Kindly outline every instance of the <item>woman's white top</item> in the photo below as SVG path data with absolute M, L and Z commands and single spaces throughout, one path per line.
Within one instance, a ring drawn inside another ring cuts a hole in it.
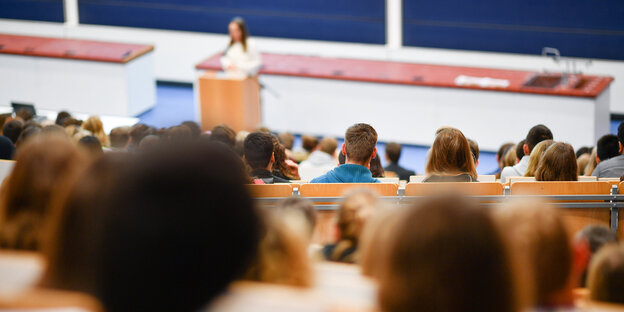
M 256 48 L 255 43 L 252 39 L 247 39 L 247 48 L 245 52 L 243 49 L 243 44 L 236 42 L 228 48 L 225 54 L 221 58 L 221 63 L 223 70 L 229 73 L 232 72 L 227 68 L 231 65 L 236 66 L 235 74 L 243 74 L 247 76 L 253 76 L 257 74 L 262 64 L 261 58 L 260 54 Z

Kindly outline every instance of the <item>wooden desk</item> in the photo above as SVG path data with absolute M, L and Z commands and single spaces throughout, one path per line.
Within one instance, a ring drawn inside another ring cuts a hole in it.
M 198 83 L 202 130 L 206 131 L 211 129 L 215 126 L 221 124 L 227 124 L 236 131 L 244 130 L 251 131 L 259 127 L 261 123 L 260 112 L 260 89 L 257 77 L 222 77 L 212 70 L 202 75 L 199 79 Z

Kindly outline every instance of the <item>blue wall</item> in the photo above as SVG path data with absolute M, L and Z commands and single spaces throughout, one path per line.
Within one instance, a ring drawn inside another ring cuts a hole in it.
M 385 0 L 206 0 L 79 0 L 80 23 L 206 32 L 217 33 L 227 33 L 227 23 L 235 16 L 243 16 L 246 20 L 252 35 L 259 36 L 369 43 L 385 44 Z
M 0 18 L 16 19 L 58 22 L 64 22 L 64 17 L 63 0 L 0 0 Z
M 565 56 L 585 57 L 624 60 L 624 0 L 523 0 L 483 0 L 477 1 L 455 0 L 422 1 L 404 0 L 404 45 L 456 49 L 460 49 L 533 54 L 539 54 L 544 46 L 556 47 Z

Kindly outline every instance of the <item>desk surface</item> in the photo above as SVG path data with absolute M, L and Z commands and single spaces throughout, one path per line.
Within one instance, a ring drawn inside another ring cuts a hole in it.
M 509 92 L 582 97 L 596 97 L 609 86 L 613 78 L 611 77 L 580 75 L 576 77 L 570 77 L 568 86 L 558 86 L 552 89 L 527 86 L 523 85 L 538 73 L 537 72 L 438 65 L 349 59 L 296 55 L 272 54 L 262 54 L 263 65 L 260 71 L 261 74 L 344 80 L 367 82 L 398 84 L 439 87 L 460 88 Z M 469 85 L 457 85 L 454 80 L 460 75 L 508 80 L 510 84 L 506 87 L 483 87 L 475 84 Z M 221 70 L 220 60 L 220 53 L 205 60 L 195 67 L 201 70 Z
M 22 36 L 4 34 L 0 34 L 0 54 L 9 54 L 59 58 L 83 60 L 119 63 L 126 63 L 140 56 L 153 50 L 154 46 L 146 45 L 107 42 L 44 37 Z

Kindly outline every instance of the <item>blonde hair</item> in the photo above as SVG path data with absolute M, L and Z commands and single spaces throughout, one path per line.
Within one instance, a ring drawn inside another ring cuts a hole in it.
M 375 211 L 365 225 L 360 238 L 361 244 L 359 256 L 359 263 L 361 267 L 363 275 L 374 278 L 380 278 L 382 274 L 380 269 L 385 266 L 385 255 L 387 254 L 392 232 L 400 218 L 398 218 L 399 212 L 394 207 L 386 206 L 379 206 Z
M 517 152 L 516 154 L 517 145 L 514 144 L 509 148 L 508 149 L 503 156 L 502 163 L 503 161 L 503 167 L 514 166 L 517 162 Z
M 596 158 L 597 154 L 597 149 L 595 146 L 592 150 L 591 156 L 590 157 L 589 162 L 586 166 L 584 170 L 584 174 L 587 176 L 590 176 L 593 172 L 596 166 L 597 166 L 597 162 Z
M 95 137 L 97 137 L 100 142 L 103 146 L 109 147 L 110 143 L 109 139 L 103 128 L 103 124 L 99 117 L 95 116 L 90 116 L 87 120 L 82 123 L 82 129 L 90 131 Z
M 313 280 L 311 267 L 307 252 L 306 222 L 302 213 L 292 210 L 287 213 L 276 213 L 264 208 L 261 212 L 265 226 L 265 232 L 260 241 L 255 260 L 245 276 L 247 280 L 301 287 L 311 287 Z
M 591 156 L 592 155 L 588 153 L 584 153 L 577 158 L 577 175 L 580 176 L 586 175 L 585 170 L 590 161 Z
M 533 177 L 537 168 L 539 165 L 541 157 L 548 147 L 555 143 L 553 140 L 544 140 L 546 141 L 539 142 L 533 149 L 530 154 L 529 163 L 524 175 L 526 177 Z

